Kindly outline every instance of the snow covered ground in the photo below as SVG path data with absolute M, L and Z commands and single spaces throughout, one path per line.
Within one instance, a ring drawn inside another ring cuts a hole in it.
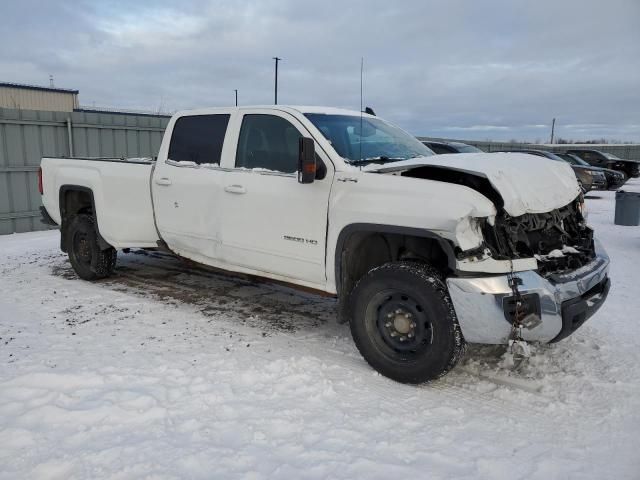
M 76 478 L 362 478 L 623 479 L 640 478 L 640 285 L 640 227 L 613 226 L 613 193 L 605 191 L 589 198 L 590 220 L 612 257 L 613 286 L 607 305 L 576 334 L 559 344 L 537 347 L 533 359 L 516 374 L 502 362 L 502 347 L 471 347 L 461 365 L 440 381 L 419 387 L 399 385 L 373 372 L 354 349 L 347 326 L 335 324 L 335 302 L 282 287 L 223 276 L 195 269 L 163 254 L 136 252 L 120 256 L 116 277 L 91 284 L 78 279 L 58 247 L 58 231 L 0 236 L 0 479 Z

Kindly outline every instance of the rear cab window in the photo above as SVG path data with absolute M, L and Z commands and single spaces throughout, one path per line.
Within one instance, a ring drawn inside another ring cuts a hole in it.
M 215 114 L 211 115 L 198 115 L 181 117 L 175 122 L 169 147 L 168 160 L 179 164 L 190 165 L 201 165 L 205 164 L 220 165 L 222 149 L 230 116 L 229 114 Z

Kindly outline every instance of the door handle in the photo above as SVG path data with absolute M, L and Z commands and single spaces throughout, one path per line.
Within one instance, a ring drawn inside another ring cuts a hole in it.
M 156 179 L 155 182 L 158 185 L 164 186 L 168 186 L 172 184 L 171 180 L 168 178 L 164 177 L 162 178 Z
M 236 185 L 229 185 L 224 188 L 225 191 L 229 193 L 240 194 L 244 194 L 248 192 L 244 186 L 235 184 Z

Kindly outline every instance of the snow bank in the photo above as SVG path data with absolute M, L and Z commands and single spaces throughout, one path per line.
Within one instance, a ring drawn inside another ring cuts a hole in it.
M 79 281 L 58 249 L 57 231 L 0 237 L 0 410 L 0 478 L 306 478 L 540 478 L 637 478 L 640 467 L 636 446 L 640 424 L 640 324 L 637 320 L 640 253 L 640 229 L 613 226 L 613 192 L 590 194 L 590 218 L 612 259 L 613 285 L 609 301 L 588 324 L 567 340 L 551 346 L 538 346 L 529 362 L 516 372 L 505 367 L 503 347 L 471 347 L 462 364 L 442 380 L 420 387 L 399 385 L 371 371 L 354 348 L 347 327 L 334 324 L 335 302 L 270 284 L 253 283 L 197 270 L 161 253 L 135 252 L 120 257 L 116 278 L 94 283 Z

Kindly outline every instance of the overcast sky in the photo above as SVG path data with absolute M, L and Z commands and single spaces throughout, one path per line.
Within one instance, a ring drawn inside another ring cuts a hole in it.
M 640 0 L 430 1 L 299 1 L 294 0 L 218 1 L 211 0 L 94 2 L 4 1 L 0 7 L 0 81 L 48 85 L 49 73 L 54 75 L 56 86 L 79 89 L 81 105 L 171 111 L 188 108 L 231 105 L 237 87 L 241 104 L 273 104 L 273 56 L 280 56 L 279 103 L 359 108 L 360 60 L 364 56 L 364 99 L 378 114 L 415 134 L 465 139 L 548 139 L 552 117 L 557 117 L 557 135 L 575 139 L 601 138 L 640 141 Z

